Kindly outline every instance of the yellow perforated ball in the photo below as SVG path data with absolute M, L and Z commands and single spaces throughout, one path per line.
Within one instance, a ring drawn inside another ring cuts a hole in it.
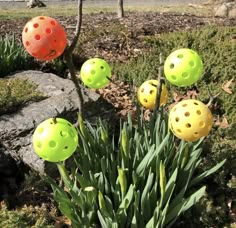
M 158 81 L 156 80 L 149 80 L 147 81 L 146 81 L 139 87 L 137 97 L 138 95 L 138 99 L 142 106 L 143 106 L 148 109 L 152 110 L 155 108 L 155 104 L 156 98 Z M 161 106 L 165 104 L 166 104 L 168 97 L 168 92 L 166 87 L 163 83 L 162 86 L 162 88 L 160 100 L 160 104 Z
M 187 100 L 184 100 L 176 104 L 171 110 L 169 114 L 169 126 L 171 130 L 174 134 L 177 137 L 186 141 L 188 141 L 192 142 L 196 141 L 202 137 L 208 135 L 212 127 L 213 121 L 213 117 L 210 110 L 209 109 L 205 104 L 197 100 L 191 99 Z

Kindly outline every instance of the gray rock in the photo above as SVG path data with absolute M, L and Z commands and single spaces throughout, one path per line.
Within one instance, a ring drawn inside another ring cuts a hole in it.
M 236 5 L 235 1 L 231 1 L 233 0 L 229 1 L 224 1 L 223 4 L 218 5 L 215 9 L 215 16 L 218 17 L 227 17 L 231 19 L 235 19 L 236 17 L 235 13 Z
M 226 5 L 227 4 L 222 4 L 221 6 L 216 9 L 215 16 L 218 17 L 227 17 L 228 15 L 228 9 Z
M 28 9 L 29 8 L 42 7 L 46 7 L 45 3 L 41 2 L 43 1 L 37 0 L 29 0 L 27 4 Z
M 235 6 L 229 10 L 228 17 L 230 19 L 236 19 L 236 3 Z
M 15 113 L 7 114 L 0 116 L 0 142 L 11 156 L 17 161 L 22 161 L 33 169 L 41 174 L 45 173 L 51 173 L 55 171 L 55 164 L 43 161 L 33 151 L 31 140 L 32 135 L 37 125 L 46 119 L 53 117 L 62 117 L 74 123 L 77 119 L 78 105 L 78 97 L 73 82 L 67 79 L 63 79 L 53 74 L 46 73 L 35 71 L 27 71 L 18 73 L 9 77 L 27 79 L 38 85 L 38 90 L 48 97 L 47 98 L 38 102 L 32 103 L 22 108 Z M 86 116 L 99 115 L 107 108 L 106 104 L 100 96 L 90 90 L 83 89 L 84 101 L 84 108 L 86 111 Z M 104 105 L 101 105 L 103 101 Z

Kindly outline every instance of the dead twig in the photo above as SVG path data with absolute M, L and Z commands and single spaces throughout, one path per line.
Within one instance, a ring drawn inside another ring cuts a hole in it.
M 156 116 L 160 106 L 160 102 L 162 89 L 162 85 L 164 81 L 162 77 L 163 73 L 163 57 L 161 52 L 159 56 L 160 67 L 158 69 L 158 79 L 157 90 L 155 102 L 154 115 L 154 119 L 156 119 Z
M 77 44 L 79 37 L 81 29 L 82 21 L 82 0 L 78 0 L 78 11 L 76 28 L 75 35 L 70 45 L 66 48 L 64 56 L 65 56 L 66 63 L 70 73 L 71 79 L 74 84 L 76 88 L 76 91 L 78 95 L 79 99 L 78 105 L 79 107 L 79 111 L 83 117 L 83 111 L 84 113 L 83 106 L 84 101 L 83 99 L 83 95 L 81 89 L 80 84 L 76 76 L 75 69 L 75 67 L 73 63 L 72 56 L 73 51 L 75 48 Z

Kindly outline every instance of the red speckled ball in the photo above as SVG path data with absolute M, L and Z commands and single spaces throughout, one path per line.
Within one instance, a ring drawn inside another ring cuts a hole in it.
M 55 59 L 63 53 L 66 46 L 67 42 L 66 34 L 64 29 L 58 21 L 53 18 L 46 16 L 38 16 L 28 21 L 23 30 L 22 34 L 22 38 L 23 44 L 29 54 L 36 58 L 40 60 L 44 60 L 45 61 Z

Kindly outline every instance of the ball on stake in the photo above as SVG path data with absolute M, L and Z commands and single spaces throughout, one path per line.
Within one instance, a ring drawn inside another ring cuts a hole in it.
M 66 34 L 64 29 L 61 25 L 56 19 L 46 16 L 39 16 L 35 17 L 26 23 L 22 33 L 22 38 L 23 44 L 26 50 L 29 54 L 37 59 L 41 60 L 46 61 L 54 59 L 58 57 L 63 53 L 66 46 L 67 42 Z
M 143 106 L 148 109 L 153 110 L 155 107 L 155 103 L 156 99 L 157 91 L 158 80 L 146 80 L 138 89 L 138 94 L 137 92 L 138 99 L 142 106 Z M 163 83 L 162 86 L 162 88 L 160 100 L 160 104 L 161 106 L 165 104 L 166 104 L 168 97 L 168 92 L 166 87 Z
M 203 70 L 203 64 L 201 59 L 197 52 L 194 51 L 190 49 L 184 48 L 183 49 L 179 49 L 171 53 L 167 58 L 164 64 L 164 73 L 167 79 L 171 84 L 182 87 L 187 86 L 189 86 L 197 82 L 201 77 Z
M 212 127 L 213 121 L 213 117 L 210 110 L 205 104 L 198 100 L 192 99 L 183 100 L 178 103 L 170 110 L 169 117 L 169 126 L 174 135 L 179 138 L 184 140 L 192 142 L 196 141 L 202 137 L 208 135 Z
M 81 79 L 85 85 L 89 87 L 90 88 L 97 89 L 102 88 L 107 85 L 110 81 L 109 79 L 111 78 L 111 71 L 110 67 L 106 61 L 102 59 L 98 58 L 92 58 L 88 60 L 82 65 L 80 73 Z
M 34 150 L 38 156 L 47 161 L 52 162 L 56 162 L 63 161 L 70 157 L 75 151 L 77 147 L 78 143 L 78 135 L 76 130 L 74 126 L 68 121 L 64 119 L 60 118 L 55 119 L 51 118 L 44 121 L 38 125 L 33 134 L 33 138 L 32 138 Z

